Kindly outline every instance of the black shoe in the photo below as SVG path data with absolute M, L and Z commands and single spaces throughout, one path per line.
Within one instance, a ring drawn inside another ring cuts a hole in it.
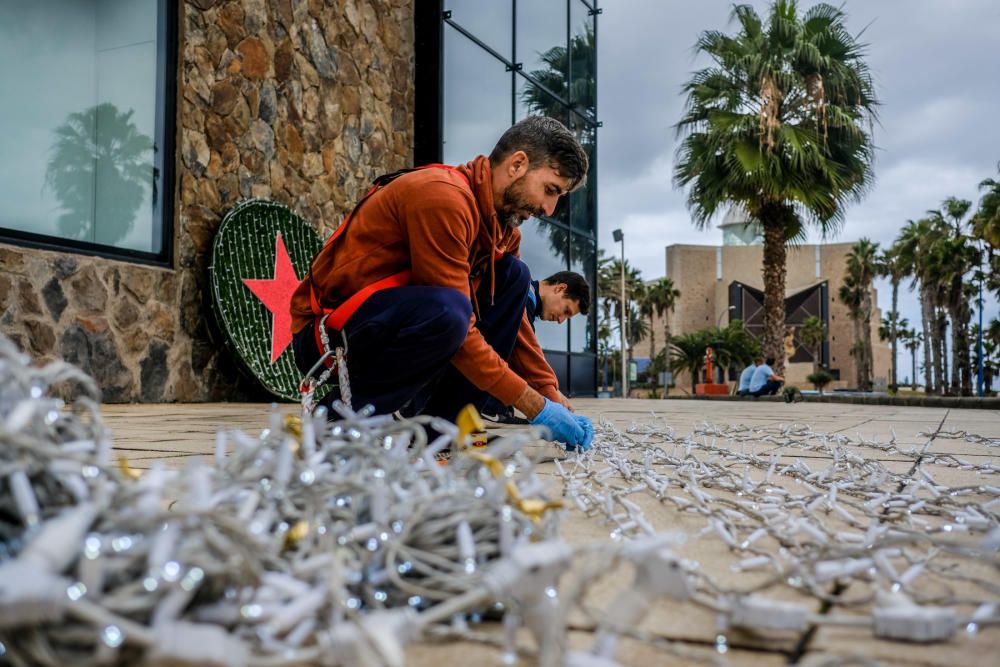
M 495 414 L 485 410 L 481 415 L 484 420 L 497 424 L 516 425 L 528 425 L 531 423 L 526 419 L 514 415 L 513 408 L 507 408 Z

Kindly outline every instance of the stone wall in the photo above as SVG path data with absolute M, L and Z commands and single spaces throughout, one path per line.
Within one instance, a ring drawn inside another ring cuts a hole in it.
M 235 400 L 262 396 L 256 385 L 241 378 L 230 356 L 210 332 L 207 274 L 212 237 L 224 213 L 243 197 L 262 197 L 285 203 L 324 233 L 337 225 L 375 175 L 411 165 L 413 138 L 413 0 L 188 0 L 179 4 L 174 252 L 172 267 L 164 269 L 64 252 L 51 252 L 0 244 L 0 330 L 40 361 L 62 358 L 78 364 L 96 377 L 107 401 Z

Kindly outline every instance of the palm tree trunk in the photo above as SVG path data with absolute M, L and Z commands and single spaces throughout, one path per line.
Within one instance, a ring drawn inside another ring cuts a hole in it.
M 911 390 L 915 391 L 917 386 L 916 375 L 917 368 L 916 359 L 916 347 L 911 348 L 911 362 L 912 366 L 911 385 Z
M 938 354 L 938 387 L 940 395 L 946 395 L 948 388 L 948 373 L 947 338 L 948 320 L 943 308 L 939 308 L 937 314 L 937 332 Z
M 932 374 L 935 367 L 932 364 L 932 352 L 934 337 L 932 336 L 933 314 L 933 308 L 930 299 L 929 291 L 922 285 L 920 290 L 921 296 L 921 310 L 922 328 L 924 336 L 923 348 L 924 366 L 924 377 L 925 393 L 930 394 L 934 392 L 934 387 Z
M 865 292 L 863 300 L 863 330 L 862 334 L 863 350 L 863 391 L 872 391 L 873 369 L 872 359 L 873 355 L 871 325 L 872 304 L 870 286 Z
M 780 224 L 768 224 L 764 221 L 763 269 L 764 295 L 763 351 L 765 357 L 773 357 L 775 361 L 774 370 L 777 375 L 783 375 L 785 359 L 784 351 L 785 309 L 786 251 L 784 233 L 784 227 Z
M 651 362 L 656 357 L 655 341 L 654 316 L 650 314 L 650 325 L 649 329 L 650 341 L 650 358 Z M 656 380 L 654 377 L 652 383 L 656 387 Z
M 892 283 L 892 305 L 891 352 L 892 357 L 891 370 L 891 386 L 894 391 L 898 389 L 897 356 L 897 343 L 899 319 L 898 306 L 898 293 L 899 281 L 893 278 Z

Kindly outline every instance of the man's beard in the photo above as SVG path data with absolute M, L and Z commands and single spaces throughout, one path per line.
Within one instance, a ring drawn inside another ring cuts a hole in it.
M 501 205 L 496 208 L 498 219 L 506 226 L 512 228 L 519 228 L 524 222 L 517 213 L 527 212 L 536 217 L 543 215 L 544 211 L 531 206 L 526 202 L 523 196 L 523 189 L 521 181 L 515 181 L 505 190 L 501 198 Z

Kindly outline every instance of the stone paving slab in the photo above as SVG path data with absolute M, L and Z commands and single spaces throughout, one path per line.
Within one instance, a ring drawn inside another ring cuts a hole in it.
M 963 438 L 932 437 L 938 431 L 964 431 L 995 439 L 1000 438 L 1000 411 L 843 404 L 742 401 L 575 399 L 576 410 L 597 420 L 605 418 L 623 430 L 633 423 L 656 423 L 670 426 L 682 437 L 706 423 L 774 427 L 808 423 L 815 432 L 845 435 L 853 441 L 846 449 L 859 456 L 880 461 L 891 473 L 910 473 L 921 448 L 938 455 L 949 454 L 978 465 L 1000 455 L 1000 448 Z M 974 636 L 963 635 L 948 643 L 923 646 L 875 639 L 867 628 L 822 627 L 808 637 L 727 632 L 728 650 L 724 655 L 716 650 L 717 627 L 714 615 L 695 605 L 658 601 L 641 628 L 675 643 L 673 651 L 630 640 L 623 641 L 617 656 L 622 665 L 685 665 L 694 664 L 785 665 L 801 650 L 800 664 L 822 664 L 826 658 L 862 655 L 889 665 L 946 665 L 983 667 L 1000 663 L 1000 628 L 986 628 Z M 158 461 L 170 467 L 182 467 L 194 456 L 213 456 L 216 428 L 240 428 L 252 436 L 267 426 L 270 407 L 266 404 L 108 405 L 102 412 L 113 433 L 114 450 L 137 468 L 146 468 Z M 697 561 L 700 569 L 728 587 L 747 588 L 767 576 L 766 572 L 734 572 L 731 565 L 742 556 L 730 550 L 717 535 L 692 536 L 678 551 L 680 556 Z M 474 642 L 423 642 L 408 648 L 408 665 L 439 667 L 445 664 L 502 665 L 500 648 Z M 705 520 L 648 496 L 636 495 L 635 500 L 657 530 L 685 530 L 692 535 L 705 526 Z M 573 545 L 608 541 L 612 528 L 572 507 L 562 521 L 562 536 Z M 924 467 L 942 484 L 976 486 L 987 484 L 1000 487 L 1000 476 L 928 462 Z M 631 574 L 628 565 L 611 570 L 589 590 L 587 602 L 603 609 Z M 815 472 L 832 460 L 827 452 L 761 444 L 755 453 L 779 452 L 785 464 L 800 458 Z M 894 434 L 900 449 L 914 448 L 914 454 L 891 453 L 856 443 L 858 436 L 885 444 Z M 540 461 L 566 457 L 558 447 L 541 443 L 531 448 L 530 455 Z M 554 463 L 544 462 L 537 467 L 540 477 L 550 482 L 557 496 L 561 484 Z M 869 585 L 853 584 L 845 593 L 845 599 L 863 601 L 873 594 Z M 802 594 L 788 585 L 768 588 L 768 594 L 781 599 L 802 599 Z M 584 651 L 594 638 L 589 632 L 571 632 L 570 646 Z M 791 478 L 775 477 L 772 485 L 802 494 L 802 488 Z M 1000 575 L 995 567 L 985 567 L 978 573 L 1000 591 Z M 994 496 L 980 492 L 958 499 L 965 503 L 983 502 Z M 925 583 L 931 596 L 947 584 L 937 576 Z M 296 404 L 279 404 L 281 414 L 297 414 Z M 779 546 L 767 537 L 756 546 L 776 551 Z M 706 461 L 716 455 L 696 449 L 693 455 Z M 483 626 L 481 631 L 500 636 L 498 627 Z M 964 594 L 967 586 L 951 583 L 951 589 Z M 751 470 L 751 477 L 759 482 L 763 471 Z M 713 488 L 711 494 L 722 497 L 726 492 Z M 585 628 L 586 618 L 571 619 Z M 518 664 L 534 664 L 524 658 Z

